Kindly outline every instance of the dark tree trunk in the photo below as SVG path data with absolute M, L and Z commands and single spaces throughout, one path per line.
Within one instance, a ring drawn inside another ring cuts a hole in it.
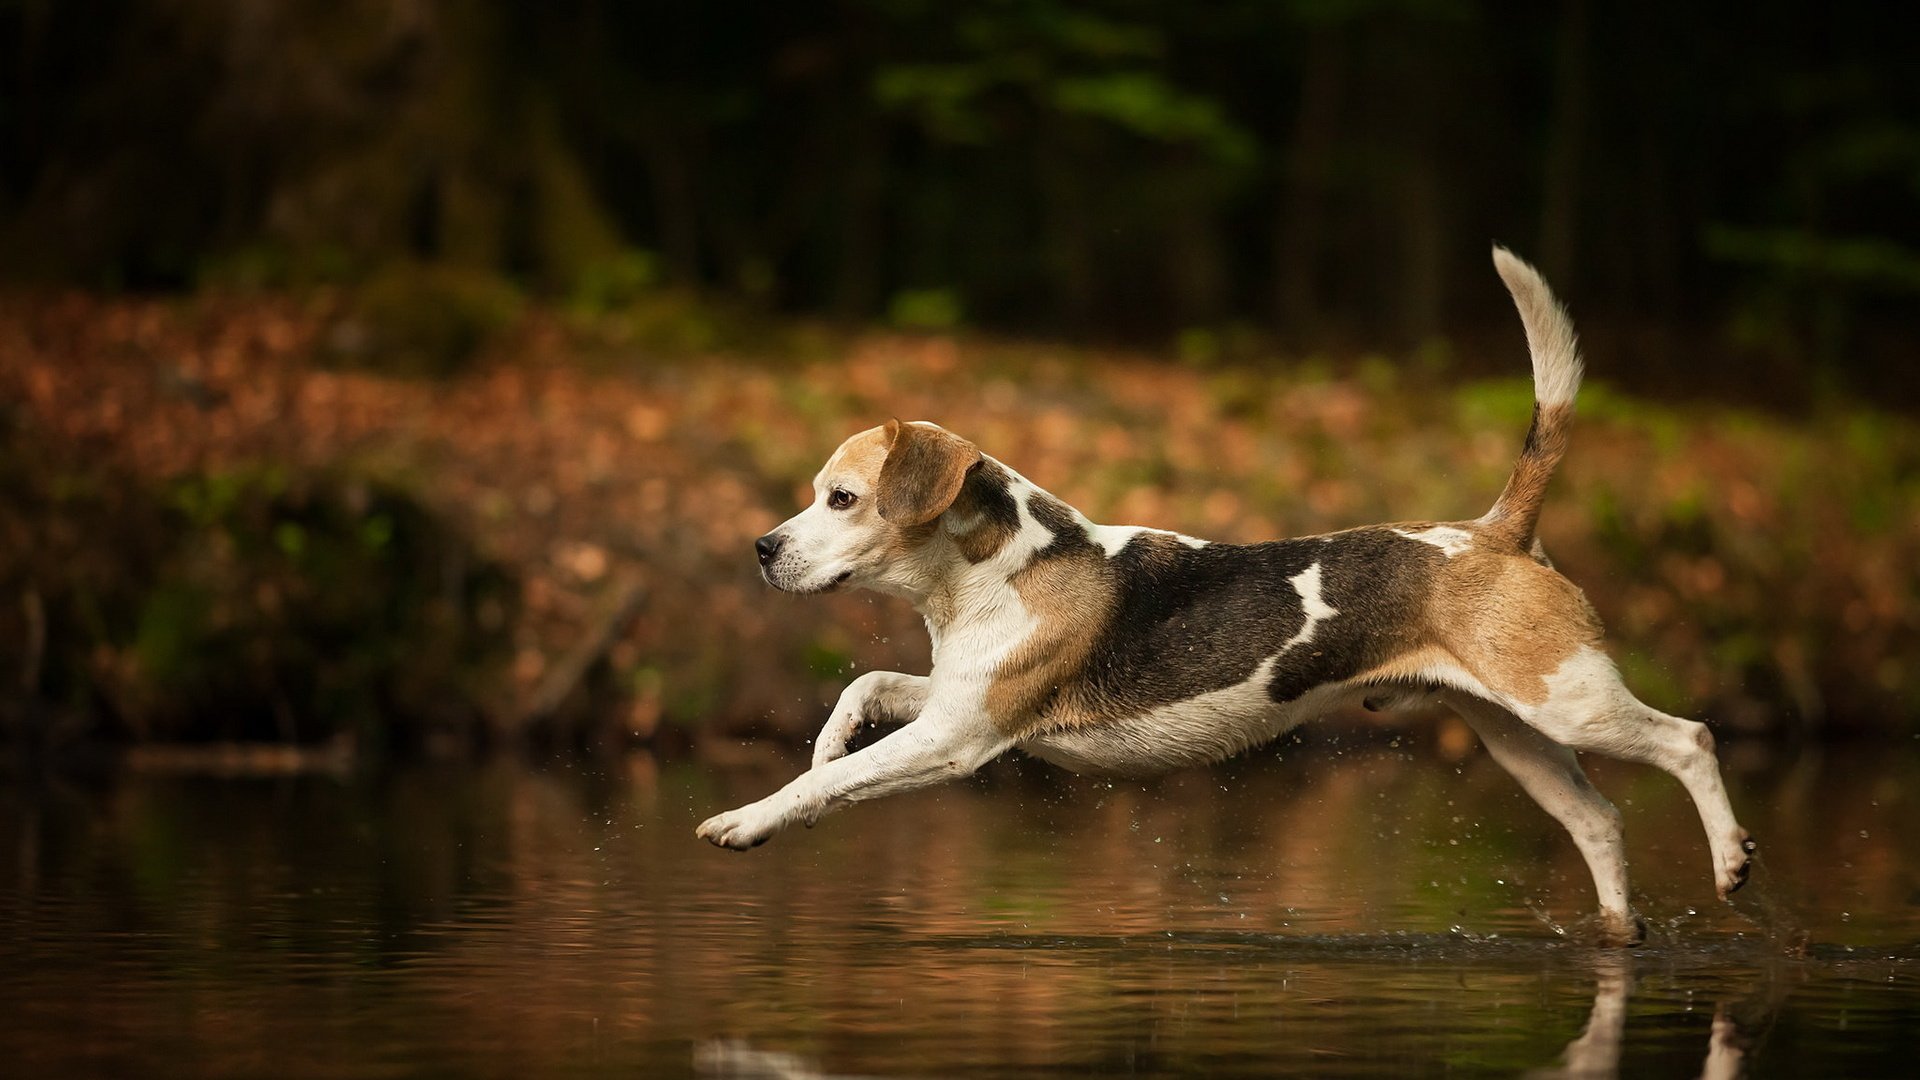
M 1552 112 L 1547 141 L 1538 262 L 1544 274 L 1561 290 L 1571 287 L 1576 272 L 1580 189 L 1588 94 L 1589 18 L 1587 0 L 1566 0 L 1556 48 Z
M 1322 317 L 1319 286 L 1321 223 L 1327 211 L 1326 199 L 1342 111 L 1347 65 L 1346 44 L 1338 26 L 1316 26 L 1308 36 L 1299 107 L 1289 150 L 1274 234 L 1274 312 L 1281 337 L 1295 340 L 1310 339 L 1318 334 Z
M 881 122 L 875 119 L 860 124 L 851 149 L 841 201 L 838 245 L 839 269 L 832 299 L 832 308 L 839 317 L 847 319 L 867 318 L 879 308 L 881 286 L 884 233 L 886 151 Z
M 1078 332 L 1090 328 L 1094 322 L 1098 288 L 1087 194 L 1080 182 L 1085 173 L 1076 170 L 1076 150 L 1062 125 L 1040 132 L 1036 145 L 1038 174 L 1046 218 L 1046 241 L 1058 317 L 1068 329 Z
M 668 277 L 680 284 L 698 285 L 701 275 L 700 233 L 695 195 L 695 172 L 688 149 L 677 133 L 657 128 L 648 137 L 647 150 L 657 236 Z

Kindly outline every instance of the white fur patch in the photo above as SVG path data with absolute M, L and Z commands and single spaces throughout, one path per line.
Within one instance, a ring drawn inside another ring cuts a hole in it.
M 1004 567 L 1006 574 L 1026 565 L 1034 554 L 1051 544 L 1055 538 L 1054 534 L 1033 516 L 1029 503 L 1034 494 L 1045 494 L 1037 486 L 1011 469 L 1007 469 L 1009 493 L 1016 503 L 1020 524 L 1013 538 L 986 565 Z
M 1543 405 L 1551 406 L 1571 404 L 1578 390 L 1583 370 L 1572 322 L 1545 282 L 1535 269 L 1497 245 L 1492 253 L 1496 269 L 1510 291 L 1522 320 L 1532 360 L 1536 400 Z
M 1449 559 L 1470 549 L 1473 545 L 1471 533 L 1453 526 L 1433 526 L 1422 530 L 1409 530 L 1397 529 L 1391 530 L 1397 535 L 1439 548 Z
M 984 522 L 985 516 L 979 513 L 964 515 L 957 511 L 951 509 L 940 515 L 941 528 L 950 535 L 960 536 L 971 532 Z
M 1322 597 L 1320 564 L 1316 562 L 1305 570 L 1289 579 L 1301 598 L 1303 611 L 1306 617 L 1301 629 L 1281 647 L 1280 654 L 1297 645 L 1310 641 L 1318 624 L 1339 614 L 1337 610 L 1325 603 Z
M 1617 723 L 1617 716 L 1635 711 L 1636 702 L 1625 688 L 1611 659 L 1601 650 L 1589 645 L 1579 648 L 1545 679 L 1549 697 L 1538 705 L 1520 705 L 1514 709 L 1526 721 L 1558 741 L 1585 749 L 1594 749 L 1617 756 L 1637 745 L 1647 734 L 1642 726 Z
M 1313 640 L 1313 629 L 1338 614 L 1321 596 L 1319 589 L 1319 563 L 1314 563 L 1309 568 L 1287 579 L 1300 595 L 1300 607 L 1308 616 L 1308 620 L 1300 626 L 1300 632 L 1289 638 L 1281 648 L 1282 652 Z
M 1139 526 L 1096 525 L 1080 516 L 1080 521 L 1095 543 L 1099 544 L 1109 558 L 1116 556 L 1135 537 L 1144 534 L 1170 537 L 1191 548 L 1197 549 L 1209 545 L 1207 540 L 1169 531 Z

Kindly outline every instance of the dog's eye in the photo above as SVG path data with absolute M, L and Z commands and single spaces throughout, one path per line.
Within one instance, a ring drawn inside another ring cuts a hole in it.
M 827 503 L 830 508 L 836 510 L 843 510 L 852 506 L 857 500 L 857 496 L 846 490 L 837 488 L 829 493 Z

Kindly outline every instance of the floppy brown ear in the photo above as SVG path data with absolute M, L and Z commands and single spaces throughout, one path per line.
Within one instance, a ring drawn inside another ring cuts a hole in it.
M 878 476 L 876 506 L 881 519 L 896 525 L 919 525 L 932 520 L 954 504 L 969 472 L 983 460 L 981 452 L 972 443 L 936 427 L 889 420 L 884 428 L 890 449 Z

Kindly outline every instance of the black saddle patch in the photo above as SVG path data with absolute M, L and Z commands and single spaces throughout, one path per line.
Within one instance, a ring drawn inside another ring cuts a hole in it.
M 1267 690 L 1276 702 L 1291 701 L 1320 684 L 1351 678 L 1406 648 L 1440 551 L 1380 528 L 1247 545 L 1211 544 L 1196 549 L 1166 534 L 1140 533 L 1105 563 L 1116 579 L 1116 611 L 1089 654 L 1084 672 L 1086 696 L 1124 715 L 1140 713 L 1244 682 L 1307 624 L 1302 598 L 1291 579 L 1319 563 L 1322 601 L 1338 613 L 1316 623 L 1312 637 L 1280 655 Z M 1056 515 L 1045 500 L 1034 499 L 1028 510 L 1056 536 L 1035 558 L 1096 546 L 1066 512 Z
M 1409 646 L 1432 579 L 1432 569 L 1444 555 L 1430 545 L 1401 536 L 1386 528 L 1369 528 L 1325 536 L 1320 561 L 1321 600 L 1337 613 L 1316 623 L 1312 637 L 1288 650 L 1277 661 L 1267 692 L 1277 702 L 1291 702 L 1321 684 L 1346 680 L 1382 663 Z

